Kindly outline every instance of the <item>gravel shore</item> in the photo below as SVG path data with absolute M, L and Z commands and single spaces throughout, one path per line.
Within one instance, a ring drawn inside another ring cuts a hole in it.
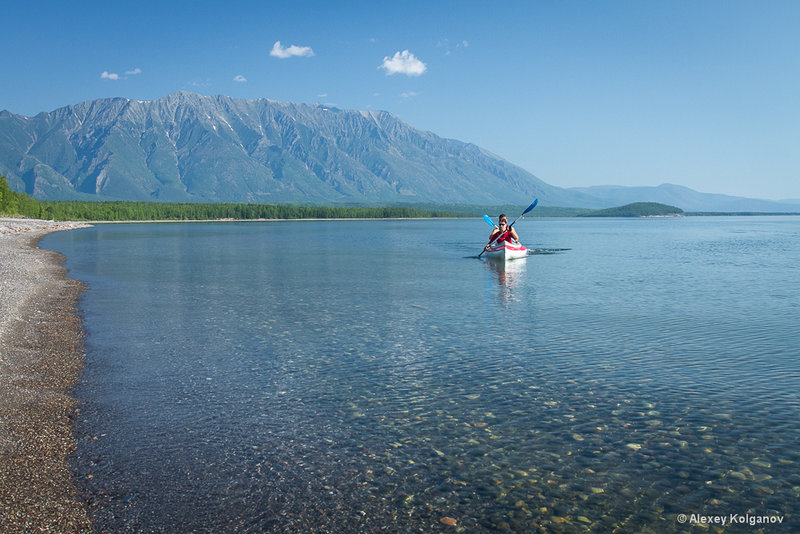
M 80 318 L 76 315 L 76 300 L 83 287 L 80 283 L 67 277 L 61 254 L 37 248 L 39 239 L 51 232 L 89 226 L 89 224 L 0 218 L 0 533 L 60 532 L 91 532 L 91 526 L 84 507 L 77 498 L 67 459 L 76 447 L 72 421 L 77 402 L 68 395 L 78 379 L 83 357 L 83 332 Z

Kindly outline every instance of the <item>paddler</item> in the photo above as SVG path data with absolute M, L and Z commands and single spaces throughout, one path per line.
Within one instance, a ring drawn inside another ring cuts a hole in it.
M 501 214 L 499 217 L 499 224 L 498 222 L 499 229 L 495 229 L 490 236 L 490 245 L 496 238 L 498 243 L 503 241 L 514 242 L 519 242 L 518 235 L 513 227 L 509 228 L 506 214 Z M 486 247 L 487 250 L 490 246 L 488 243 Z

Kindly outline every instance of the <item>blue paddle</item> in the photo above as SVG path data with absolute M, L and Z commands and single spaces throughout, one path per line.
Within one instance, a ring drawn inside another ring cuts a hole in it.
M 488 215 L 484 214 L 483 217 L 486 223 L 494 228 L 497 228 L 497 225 L 495 225 L 491 218 Z
M 514 224 L 526 214 L 536 207 L 538 203 L 538 198 L 536 198 L 533 203 L 524 210 L 521 215 L 516 218 L 508 227 L 508 232 Z M 495 226 L 491 219 L 486 215 L 484 215 L 484 219 L 489 225 Z M 502 233 L 498 233 L 493 239 L 491 239 L 487 246 L 491 245 Z M 485 246 L 483 250 L 478 257 L 479 259 L 486 250 Z
M 538 203 L 538 198 L 536 198 L 532 204 L 518 217 L 509 225 L 509 229 L 521 218 L 526 214 L 536 207 Z

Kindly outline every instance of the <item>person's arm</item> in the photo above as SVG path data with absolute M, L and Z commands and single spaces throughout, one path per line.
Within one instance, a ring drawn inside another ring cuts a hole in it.
M 499 235 L 499 231 L 498 229 L 494 229 L 489 238 L 489 242 L 485 247 L 485 249 L 488 249 L 493 240 Z

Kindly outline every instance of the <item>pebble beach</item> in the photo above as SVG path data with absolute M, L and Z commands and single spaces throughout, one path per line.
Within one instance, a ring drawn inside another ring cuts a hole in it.
M 69 394 L 82 368 L 83 348 L 82 322 L 76 313 L 76 300 L 82 289 L 80 282 L 67 278 L 62 255 L 38 248 L 38 241 L 48 233 L 90 226 L 84 223 L 62 222 L 9 218 L 0 218 L 0 523 L 0 533 L 53 532 L 91 532 L 91 526 L 84 507 L 77 498 L 68 461 L 76 446 L 72 422 L 77 403 Z

